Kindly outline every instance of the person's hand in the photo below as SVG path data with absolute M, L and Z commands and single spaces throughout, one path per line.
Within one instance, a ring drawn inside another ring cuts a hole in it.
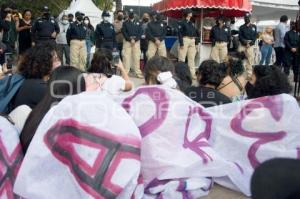
M 35 42 L 32 42 L 32 46 L 35 46 Z
M 133 38 L 131 41 L 131 46 L 133 47 L 135 44 L 135 40 Z
M 161 43 L 162 42 L 158 39 L 156 39 L 155 43 L 158 47 Z
M 292 48 L 291 50 L 293 53 L 297 52 L 297 49 L 296 48 Z
M 57 34 L 56 32 L 53 32 L 51 35 L 52 38 L 56 38 Z
M 121 71 L 121 72 L 124 71 L 125 71 L 124 65 L 123 64 L 121 60 L 120 59 L 118 64 L 116 64 L 117 69 Z
M 0 48 L 0 54 L 4 53 L 3 52 L 3 49 Z
M 2 66 L 2 73 L 5 74 L 8 72 L 7 64 L 5 62 Z

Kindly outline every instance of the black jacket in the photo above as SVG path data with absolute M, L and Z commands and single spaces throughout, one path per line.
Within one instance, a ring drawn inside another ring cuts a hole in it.
M 78 23 L 77 21 L 71 24 L 70 25 L 68 30 L 67 31 L 67 36 L 66 34 L 68 44 L 70 44 L 70 41 L 73 40 L 85 40 L 86 38 L 87 31 L 87 27 L 82 23 Z
M 131 41 L 131 39 L 135 39 L 133 40 L 138 41 L 140 40 L 143 33 L 143 28 L 142 30 L 141 23 L 137 21 L 135 21 L 128 20 L 124 22 L 121 30 L 124 37 L 126 41 Z
M 34 23 L 31 31 L 33 35 L 33 39 L 36 41 L 37 40 L 43 40 L 56 39 L 51 36 L 55 31 L 58 34 L 60 31 L 59 25 L 58 24 L 53 17 L 51 17 L 48 19 L 44 17 L 40 18 L 39 17 L 35 23 Z
M 295 31 L 291 30 L 287 32 L 284 38 L 285 47 L 287 50 L 291 50 L 293 48 L 298 48 L 300 42 L 299 33 Z
M 248 42 L 249 41 L 250 41 L 249 43 L 251 46 L 254 45 L 257 38 L 257 27 L 255 25 L 251 24 L 249 25 L 251 26 L 248 26 L 245 24 L 241 26 L 239 30 L 239 39 L 242 45 L 246 46 Z
M 178 25 L 178 34 L 179 42 L 180 46 L 183 46 L 183 37 L 187 36 L 188 37 L 195 37 L 196 41 L 195 42 L 197 46 L 200 42 L 200 35 L 199 33 L 192 22 L 191 21 L 183 20 L 184 21 L 180 21 Z
M 214 46 L 216 42 L 229 42 L 230 40 L 231 35 L 230 30 L 228 27 L 224 26 L 221 28 L 217 25 L 213 27 L 210 34 L 210 38 L 212 42 L 212 43 Z
M 167 31 L 167 26 L 164 22 L 160 21 L 152 21 L 148 23 L 146 30 L 146 38 L 151 41 L 154 42 L 155 42 L 155 38 L 157 38 L 161 41 L 163 41 L 165 38 Z
M 98 48 L 99 48 L 101 43 L 106 41 L 113 42 L 113 46 L 116 47 L 117 47 L 116 36 L 115 30 L 113 24 L 106 22 L 102 22 L 96 26 L 95 34 L 96 46 Z

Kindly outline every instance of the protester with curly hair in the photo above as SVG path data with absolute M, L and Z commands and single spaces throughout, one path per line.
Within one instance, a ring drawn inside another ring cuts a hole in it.
M 202 63 L 198 69 L 197 74 L 197 79 L 199 83 L 199 87 L 191 87 L 187 89 L 185 93 L 188 97 L 204 106 L 205 107 L 210 107 L 224 104 L 231 103 L 231 99 L 226 96 L 218 91 L 217 90 L 225 76 L 225 74 L 219 64 L 215 61 L 211 60 L 207 60 Z
M 13 108 L 17 107 L 21 105 L 27 105 L 31 108 L 33 108 L 40 102 L 44 95 L 46 90 L 47 84 L 46 84 L 49 78 L 51 71 L 62 64 L 57 54 L 56 46 L 50 43 L 46 43 L 44 44 L 38 45 L 30 49 L 23 54 L 19 62 L 18 68 L 18 72 L 25 78 L 25 80 L 17 93 L 12 101 Z
M 25 124 L 23 130 L 21 131 L 20 140 L 25 153 L 40 123 L 44 117 L 51 108 L 57 104 L 66 97 L 71 95 L 75 95 L 85 91 L 86 87 L 85 80 L 83 76 L 82 71 L 74 67 L 68 66 L 63 67 L 59 67 L 54 70 L 53 71 L 47 84 L 46 83 L 46 88 L 44 92 L 45 93 L 42 99 L 38 104 L 32 111 L 28 117 Z
M 265 96 L 269 96 L 283 94 L 285 93 L 288 94 L 291 92 L 291 87 L 288 80 L 287 76 L 276 66 L 268 66 L 258 65 L 254 67 L 254 68 L 251 82 L 247 83 L 246 87 L 246 91 L 249 99 L 257 98 Z

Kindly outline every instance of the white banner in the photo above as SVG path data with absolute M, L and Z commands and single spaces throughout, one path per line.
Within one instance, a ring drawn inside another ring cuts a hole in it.
M 4 118 L 0 116 L 0 198 L 15 199 L 21 198 L 13 193 L 13 186 L 20 167 L 21 163 L 23 159 L 23 152 L 20 143 L 19 137 L 19 133 L 15 127 Z
M 207 195 L 215 182 L 216 182 L 250 196 L 250 178 L 255 168 L 264 161 L 276 157 L 283 157 L 300 158 L 299 120 L 300 116 L 300 109 L 294 98 L 288 95 L 282 95 L 238 102 L 206 109 L 176 90 L 155 86 L 139 87 L 131 93 L 114 99 L 117 103 L 112 101 L 110 96 L 97 92 L 68 97 L 49 111 L 40 125 L 25 157 L 15 184 L 14 192 L 27 199 L 74 198 L 131 198 L 134 193 L 134 198 L 155 198 L 160 197 L 169 199 L 196 198 Z
M 125 111 L 117 104 L 101 93 L 84 93 L 77 96 L 68 97 L 56 106 L 51 109 L 44 118 L 37 131 L 30 145 L 23 162 L 15 184 L 14 191 L 18 194 L 25 198 L 32 199 L 63 199 L 70 198 L 74 199 L 93 198 L 130 198 L 136 188 L 140 171 L 140 152 L 141 138 L 138 130 L 132 120 Z

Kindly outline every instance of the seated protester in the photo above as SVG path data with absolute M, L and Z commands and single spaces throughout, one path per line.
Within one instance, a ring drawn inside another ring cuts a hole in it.
M 288 78 L 277 66 L 268 66 L 258 65 L 254 67 L 254 68 L 251 81 L 247 83 L 246 88 L 247 95 L 249 99 L 257 98 L 267 96 L 277 95 L 287 93 L 285 94 L 289 94 L 291 91 L 291 87 L 289 83 Z
M 175 79 L 178 85 L 179 89 L 183 92 L 192 85 L 192 77 L 189 69 L 187 64 L 183 62 L 177 62 L 179 63 L 175 64 L 175 75 L 176 73 Z
M 231 102 L 230 98 L 219 92 L 217 89 L 220 85 L 225 75 L 220 66 L 216 61 L 211 60 L 207 60 L 202 63 L 198 69 L 197 74 L 197 79 L 199 83 L 199 87 L 191 87 L 186 90 L 185 93 L 188 97 L 205 107 L 210 107 L 224 104 L 231 103 Z
M 172 61 L 165 57 L 161 56 L 155 56 L 153 57 L 147 61 L 147 63 L 144 68 L 144 73 L 145 81 L 146 85 L 163 85 L 173 89 L 177 89 L 177 83 L 173 77 L 174 71 L 174 66 L 172 62 Z
M 88 68 L 87 72 L 92 74 L 86 76 L 87 90 L 101 90 L 106 91 L 111 94 L 114 95 L 120 94 L 122 92 L 126 92 L 132 90 L 134 84 L 130 80 L 127 74 L 121 61 L 113 67 L 113 60 L 112 51 L 105 49 L 100 49 L 95 52 L 91 64 L 92 65 Z M 121 74 L 121 77 L 116 75 L 117 70 L 119 70 Z M 96 87 L 94 83 L 94 82 L 96 82 Z
M 54 70 L 51 74 L 50 78 L 47 84 L 47 88 L 45 94 L 43 98 L 39 103 L 32 111 L 29 116 L 20 135 L 20 139 L 24 152 L 26 152 L 33 137 L 40 123 L 43 119 L 46 114 L 51 108 L 53 106 L 61 101 L 65 97 L 71 95 L 75 95 L 85 91 L 86 89 L 85 81 L 82 72 L 78 69 L 74 67 L 68 66 L 63 67 L 59 67 Z M 64 81 L 60 83 L 59 81 Z
M 245 99 L 244 94 L 245 89 L 244 89 L 247 82 L 245 77 L 244 74 L 244 68 L 242 60 L 236 58 L 230 57 L 228 62 L 224 64 L 226 72 L 226 76 L 223 80 L 218 88 L 218 91 L 225 95 L 234 101 L 239 101 Z
M 25 79 L 22 85 L 12 101 L 12 108 L 15 108 L 21 105 L 28 105 L 32 109 L 41 101 L 46 91 L 47 86 L 47 82 L 49 78 L 51 71 L 55 68 L 61 65 L 60 59 L 58 57 L 56 47 L 52 44 L 49 43 L 45 44 L 38 45 L 30 49 L 23 54 L 19 62 L 18 67 L 18 73 L 22 75 Z

